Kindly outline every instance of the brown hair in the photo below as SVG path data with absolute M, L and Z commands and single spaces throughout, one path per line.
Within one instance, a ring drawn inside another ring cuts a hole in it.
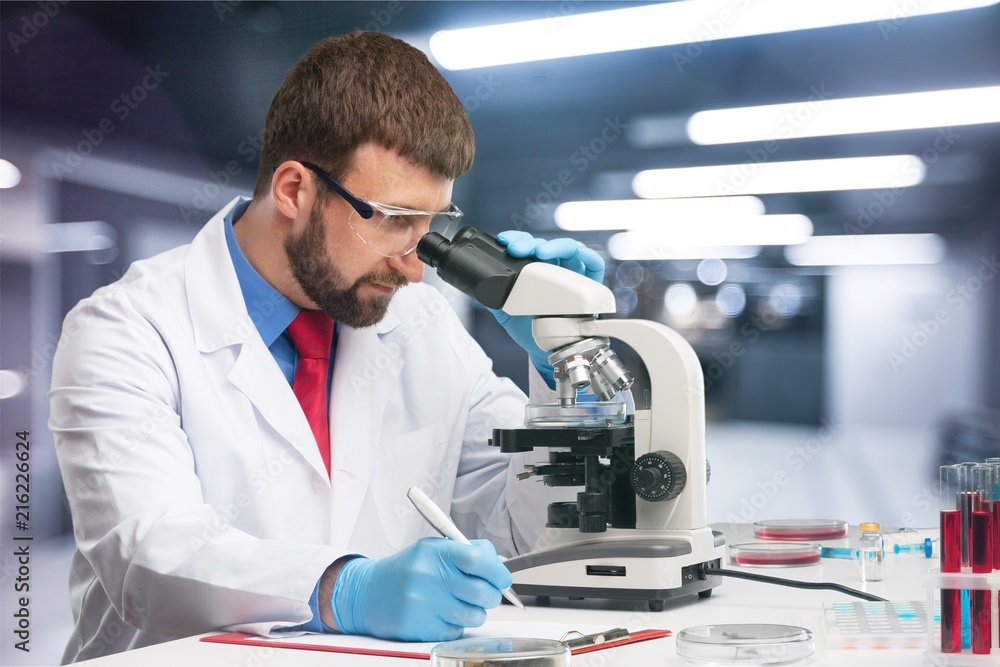
M 467 113 L 446 80 L 421 51 L 402 41 L 377 32 L 358 31 L 318 42 L 289 71 L 271 103 L 266 119 L 254 198 L 267 196 L 274 168 L 289 159 L 312 161 L 324 167 L 338 180 L 349 172 L 355 148 L 372 141 L 409 159 L 415 166 L 424 167 L 439 175 L 453 180 L 471 168 L 474 152 L 474 137 Z

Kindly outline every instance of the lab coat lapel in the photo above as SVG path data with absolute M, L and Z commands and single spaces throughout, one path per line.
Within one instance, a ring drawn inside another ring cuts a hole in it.
M 282 439 L 305 459 L 323 479 L 327 479 L 326 470 L 308 422 L 291 388 L 265 345 L 248 313 L 235 271 L 229 257 L 224 234 L 224 218 L 232 208 L 240 202 L 239 197 L 217 214 L 196 237 L 189 248 L 185 263 L 185 279 L 196 343 L 210 363 L 231 365 L 221 367 L 231 385 L 244 394 L 257 411 Z M 227 353 L 224 348 L 235 346 L 234 354 Z
M 368 329 L 342 328 L 338 337 L 331 396 L 332 485 L 334 497 L 334 534 L 345 548 L 352 533 L 373 474 L 377 474 L 377 455 L 387 403 L 404 364 L 397 346 L 387 344 L 384 339 L 400 322 L 391 310 L 380 323 Z

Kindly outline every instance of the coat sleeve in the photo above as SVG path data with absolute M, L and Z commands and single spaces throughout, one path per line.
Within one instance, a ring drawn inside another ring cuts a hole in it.
M 177 377 L 171 354 L 155 327 L 138 314 L 121 291 L 99 293 L 77 306 L 67 317 L 54 360 L 49 422 L 70 506 L 78 549 L 97 578 L 90 588 L 100 587 L 121 619 L 139 629 L 169 639 L 225 628 L 265 634 L 310 620 L 309 597 L 323 570 L 342 554 L 331 547 L 262 539 L 239 529 L 238 499 L 227 508 L 206 504 L 191 447 L 183 428 Z
M 448 330 L 449 340 L 465 367 L 466 376 L 471 388 L 464 440 L 451 505 L 451 517 L 466 535 L 489 539 L 502 555 L 510 556 L 530 551 L 541 535 L 545 525 L 547 505 L 551 502 L 574 499 L 576 489 L 546 487 L 537 476 L 518 481 L 516 475 L 524 470 L 526 465 L 547 460 L 548 454 L 545 450 L 506 455 L 488 444 L 494 428 L 522 426 L 528 398 L 510 379 L 498 377 L 493 371 L 491 360 L 456 318 Z M 529 388 L 534 402 L 553 402 L 554 394 L 532 367 L 528 374 L 535 373 Z

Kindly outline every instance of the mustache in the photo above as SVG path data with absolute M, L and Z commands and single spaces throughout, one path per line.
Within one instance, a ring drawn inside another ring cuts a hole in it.
M 360 287 L 360 285 L 368 283 L 376 283 L 392 287 L 399 288 L 407 286 L 409 282 L 402 274 L 395 272 L 373 272 L 363 276 L 356 281 L 355 287 Z

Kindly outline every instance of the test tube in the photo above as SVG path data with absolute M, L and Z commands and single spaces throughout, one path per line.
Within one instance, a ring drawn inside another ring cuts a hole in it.
M 994 538 L 992 523 L 993 517 L 992 508 L 993 466 L 982 464 L 972 468 L 972 490 L 977 496 L 977 506 L 973 509 L 971 527 L 971 548 L 970 559 L 973 574 L 987 574 L 993 571 L 993 542 Z M 990 590 L 971 590 L 972 604 L 972 648 L 974 654 L 990 654 L 992 638 Z
M 994 570 L 1000 570 L 1000 457 L 986 458 L 986 465 L 990 466 L 991 472 L 990 476 L 991 482 L 991 486 L 990 499 L 992 503 L 993 515 L 993 566 Z
M 958 466 L 941 466 L 939 479 L 941 504 L 940 517 L 940 564 L 942 573 L 953 573 L 961 571 L 962 550 L 962 523 L 960 494 L 962 477 L 962 469 Z M 962 598 L 960 589 L 942 589 L 940 593 L 941 599 L 941 653 L 960 653 L 962 649 Z

